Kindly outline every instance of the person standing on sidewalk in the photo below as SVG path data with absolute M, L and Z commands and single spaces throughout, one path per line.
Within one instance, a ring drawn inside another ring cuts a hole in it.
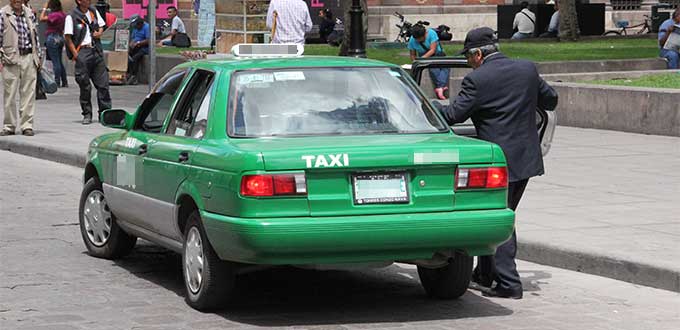
M 97 98 L 99 114 L 106 110 L 111 108 L 111 99 L 109 91 L 109 77 L 108 70 L 105 64 L 100 38 L 105 26 L 105 22 L 96 9 L 90 6 L 92 0 L 76 0 L 77 5 L 70 14 L 66 17 L 64 31 L 67 49 L 75 63 L 75 78 L 80 88 L 80 102 L 83 118 L 82 124 L 86 125 L 92 123 L 91 80 L 97 90 Z
M 55 76 L 55 82 L 62 87 L 68 87 L 66 71 L 62 61 L 64 42 L 63 34 L 65 18 L 66 16 L 62 9 L 62 6 L 60 0 L 50 0 L 43 8 L 41 12 L 40 19 L 41 22 L 46 22 L 47 28 L 45 32 L 46 36 L 46 39 L 45 43 L 48 57 L 52 62 Z
M 467 35 L 461 54 L 465 54 L 468 63 L 474 70 L 463 79 L 460 92 L 451 105 L 440 110 L 442 114 L 450 125 L 463 122 L 471 118 L 477 130 L 478 138 L 497 144 L 501 147 L 506 157 L 509 181 L 508 192 L 508 208 L 516 210 L 529 179 L 532 177 L 544 174 L 544 169 L 539 137 L 536 127 L 536 107 L 546 110 L 555 110 L 559 95 L 539 75 L 534 63 L 520 60 L 511 60 L 498 51 L 498 41 L 493 30 L 487 27 L 471 30 Z M 490 287 L 494 279 L 498 285 L 482 293 L 487 296 L 521 299 L 523 294 L 522 285 L 515 263 L 516 249 L 516 235 L 514 230 L 511 239 L 497 247 L 495 256 L 481 257 L 472 279 L 482 286 Z
M 19 93 L 20 113 L 20 128 L 23 135 L 33 136 L 33 119 L 35 108 L 36 83 L 38 70 L 40 66 L 40 48 L 34 14 L 29 8 L 23 5 L 22 0 L 10 0 L 8 5 L 0 9 L 0 68 L 4 90 L 4 124 L 0 136 L 15 135 L 17 126 L 17 115 L 16 98 Z
M 271 43 L 280 44 L 284 44 L 288 43 L 305 45 L 305 34 L 311 31 L 313 25 L 307 5 L 304 0 L 272 0 L 269 7 L 266 22 L 267 28 L 271 29 L 275 26 L 275 33 Z

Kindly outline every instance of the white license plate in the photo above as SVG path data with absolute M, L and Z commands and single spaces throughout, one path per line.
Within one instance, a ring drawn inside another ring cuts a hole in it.
M 406 173 L 375 173 L 371 174 L 357 174 L 352 176 L 354 192 L 354 203 L 359 205 L 372 204 L 382 204 L 405 203 L 409 203 L 409 197 Z

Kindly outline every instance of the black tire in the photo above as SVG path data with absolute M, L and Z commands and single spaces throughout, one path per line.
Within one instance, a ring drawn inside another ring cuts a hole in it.
M 104 195 L 101 184 L 97 178 L 91 178 L 84 185 L 80 200 L 79 209 L 79 221 L 81 234 L 89 255 L 100 258 L 111 259 L 117 259 L 128 255 L 133 249 L 138 239 L 134 236 L 130 235 L 121 229 L 118 225 L 115 216 L 111 213 L 106 204 L 106 200 L 103 198 L 104 207 L 110 214 L 110 231 L 107 241 L 95 243 L 90 239 L 85 221 L 85 205 L 88 198 L 93 192 L 97 192 L 103 197 Z
M 621 36 L 621 32 L 612 30 L 610 31 L 608 31 L 603 34 L 603 36 Z
M 456 253 L 447 266 L 439 268 L 433 269 L 418 266 L 418 273 L 422 285 L 429 297 L 440 299 L 456 299 L 463 295 L 467 290 L 471 278 L 473 261 L 472 257 L 460 253 Z
M 186 302 L 193 308 L 200 311 L 204 311 L 218 309 L 225 306 L 233 294 L 236 275 L 233 266 L 229 263 L 219 259 L 209 242 L 201 221 L 199 211 L 194 211 L 189 215 L 184 233 L 184 240 L 182 256 L 182 272 L 184 280 L 186 292 Z M 190 281 L 187 269 L 187 250 L 189 239 L 189 235 L 193 227 L 197 229 L 200 235 L 203 259 L 202 276 L 202 280 L 195 293 L 190 286 Z

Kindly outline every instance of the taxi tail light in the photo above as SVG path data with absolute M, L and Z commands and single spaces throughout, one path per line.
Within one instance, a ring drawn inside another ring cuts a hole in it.
M 456 171 L 455 189 L 468 189 L 491 188 L 504 188 L 508 186 L 508 176 L 506 167 L 488 167 L 484 168 L 458 168 Z
M 241 186 L 241 195 L 244 196 L 259 197 L 274 196 L 297 195 L 303 195 L 307 193 L 306 186 L 306 180 L 304 174 L 279 174 L 275 175 L 246 175 L 242 177 Z

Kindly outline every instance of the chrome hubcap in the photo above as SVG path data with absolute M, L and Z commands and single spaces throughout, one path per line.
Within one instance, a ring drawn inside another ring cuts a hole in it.
M 186 238 L 184 262 L 185 277 L 189 288 L 194 295 L 200 290 L 202 282 L 202 275 L 204 267 L 204 258 L 202 246 L 202 242 L 199 230 L 195 227 L 191 227 Z
M 95 190 L 90 193 L 86 199 L 83 212 L 85 229 L 89 241 L 95 246 L 100 247 L 106 244 L 110 236 L 112 223 L 112 218 L 111 213 L 104 196 L 102 192 Z

